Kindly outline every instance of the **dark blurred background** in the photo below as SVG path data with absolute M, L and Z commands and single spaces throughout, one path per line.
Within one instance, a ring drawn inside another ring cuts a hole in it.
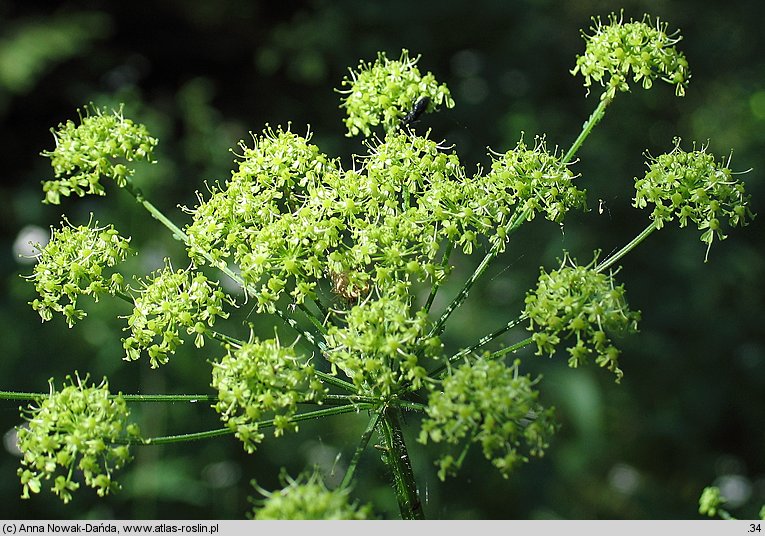
M 127 195 L 109 187 L 106 198 L 66 199 L 61 206 L 42 205 L 41 180 L 51 178 L 50 166 L 38 153 L 54 146 L 49 128 L 76 116 L 76 109 L 90 102 L 103 106 L 125 103 L 125 114 L 146 124 L 160 140 L 156 165 L 141 167 L 135 182 L 179 224 L 189 220 L 177 205 L 193 205 L 205 181 L 225 180 L 230 175 L 236 143 L 270 124 L 314 131 L 313 141 L 329 154 L 344 157 L 362 150 L 360 140 L 345 138 L 337 89 L 348 68 L 383 51 L 395 59 L 403 47 L 423 56 L 419 66 L 450 86 L 457 108 L 425 117 L 418 128 L 433 128 L 433 137 L 455 145 L 469 172 L 488 164 L 487 147 L 502 152 L 520 139 L 546 133 L 549 147 L 567 148 L 598 101 L 597 90 L 587 98 L 580 79 L 568 75 L 584 45 L 579 30 L 590 28 L 590 18 L 623 8 L 625 17 L 659 16 L 685 37 L 679 46 L 690 62 L 692 78 L 686 98 L 676 98 L 667 84 L 619 96 L 581 150 L 576 168 L 589 193 L 590 212 L 570 214 L 563 228 L 538 220 L 524 227 L 451 323 L 446 342 L 452 349 L 465 345 L 517 315 L 541 265 L 553 268 L 564 249 L 586 263 L 596 248 L 607 253 L 627 242 L 647 224 L 647 214 L 631 207 L 632 178 L 644 174 L 644 151 L 656 155 L 671 149 L 673 136 L 682 136 L 686 150 L 695 139 L 721 158 L 733 152 L 731 168 L 743 172 L 755 212 L 762 212 L 765 128 L 764 5 L 761 1 L 626 0 L 620 3 L 592 0 L 574 2 L 479 0 L 357 2 L 353 0 L 298 2 L 162 0 L 151 2 L 60 1 L 56 4 L 0 0 L 0 143 L 2 158 L 0 242 L 0 390 L 45 391 L 50 377 L 58 383 L 76 370 L 98 379 L 108 375 L 113 391 L 156 393 L 209 393 L 209 361 L 221 356 L 214 344 L 196 352 L 189 343 L 161 370 L 123 361 L 120 339 L 127 307 L 118 302 L 85 303 L 89 316 L 70 331 L 60 317 L 43 325 L 29 305 L 34 288 L 18 276 L 32 271 L 24 244 L 44 239 L 63 214 L 79 225 L 91 214 L 131 236 L 140 255 L 129 261 L 137 274 L 157 269 L 168 255 L 184 266 L 183 249 Z M 406 431 L 428 518 L 694 519 L 702 487 L 720 484 L 736 514 L 752 518 L 765 500 L 765 344 L 763 337 L 763 233 L 760 219 L 713 247 L 707 264 L 698 231 L 669 225 L 624 259 L 620 275 L 632 307 L 643 312 L 640 334 L 622 341 L 624 381 L 616 386 L 610 373 L 591 367 L 570 371 L 563 355 L 548 361 L 523 352 L 523 370 L 545 375 L 540 386 L 543 402 L 557 406 L 562 426 L 545 459 L 532 461 L 506 481 L 475 451 L 459 477 L 439 483 L 428 451 L 415 443 L 418 420 L 409 415 Z M 299 434 L 268 440 L 249 457 L 233 437 L 173 446 L 136 448 L 136 460 L 117 477 L 124 489 L 103 501 L 83 489 L 67 507 L 47 492 L 22 502 L 12 428 L 20 422 L 17 402 L 0 403 L 0 424 L 5 447 L 0 458 L 0 518 L 241 518 L 250 507 L 251 478 L 267 489 L 276 488 L 282 465 L 293 475 L 316 464 L 338 481 L 363 429 L 365 416 L 336 417 L 326 422 L 302 425 Z M 133 406 L 134 415 L 148 435 L 194 432 L 221 426 L 205 403 Z M 355 497 L 374 502 L 381 516 L 394 519 L 398 512 L 379 458 L 372 448 L 362 461 Z M 453 294 L 472 266 L 460 258 L 445 297 Z M 246 337 L 246 330 L 236 321 L 227 328 Z M 526 336 L 520 330 L 507 335 L 507 344 Z

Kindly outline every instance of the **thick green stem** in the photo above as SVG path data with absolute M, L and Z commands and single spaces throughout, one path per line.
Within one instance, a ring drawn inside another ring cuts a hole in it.
M 618 251 L 600 263 L 595 267 L 595 271 L 601 272 L 609 268 L 626 254 L 633 249 L 658 228 L 658 220 L 654 220 L 640 233 L 632 240 Z
M 398 408 L 386 407 L 380 425 L 380 432 L 383 442 L 382 450 L 384 459 L 392 472 L 394 490 L 397 498 L 402 519 L 407 520 L 424 519 L 424 512 L 419 497 L 407 449 L 404 440 L 399 417 L 399 412 Z
M 392 402 L 391 401 L 391 405 L 398 408 L 411 411 L 424 412 L 426 411 L 427 405 L 416 402 L 407 401 L 398 399 Z
M 613 99 L 606 97 L 605 98 L 601 98 L 599 104 L 584 124 L 582 130 L 568 151 L 561 160 L 562 165 L 568 164 L 572 159 L 592 130 L 599 122 L 605 114 L 606 109 Z
M 353 480 L 356 469 L 363 453 L 365 451 L 373 433 L 378 424 L 381 414 L 381 410 L 378 409 L 373 412 L 371 417 L 351 460 L 339 488 L 342 489 L 349 487 Z

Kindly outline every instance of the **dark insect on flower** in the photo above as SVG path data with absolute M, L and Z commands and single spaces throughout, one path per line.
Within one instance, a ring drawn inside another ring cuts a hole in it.
M 403 128 L 410 125 L 418 120 L 423 113 L 425 112 L 431 101 L 430 97 L 425 96 L 420 98 L 415 102 L 411 111 L 407 115 L 402 118 L 400 126 Z

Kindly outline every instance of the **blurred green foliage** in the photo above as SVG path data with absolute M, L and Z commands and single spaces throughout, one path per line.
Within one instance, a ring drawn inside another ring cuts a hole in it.
M 469 168 L 491 165 L 485 147 L 504 152 L 521 138 L 547 133 L 547 144 L 567 147 L 597 102 L 569 72 L 583 47 L 580 30 L 590 27 L 590 18 L 623 7 L 626 17 L 658 16 L 683 32 L 678 48 L 686 54 L 693 75 L 685 98 L 678 99 L 667 85 L 619 96 L 581 150 L 575 169 L 588 189 L 590 212 L 571 215 L 563 228 L 536 221 L 523 228 L 452 321 L 461 328 L 443 342 L 457 349 L 516 316 L 542 265 L 553 268 L 564 249 L 584 258 L 599 247 L 605 254 L 629 241 L 648 221 L 631 203 L 632 178 L 645 174 L 644 155 L 670 151 L 674 136 L 709 144 L 709 151 L 721 157 L 733 152 L 732 169 L 743 172 L 754 212 L 762 212 L 765 127 L 765 35 L 760 28 L 765 8 L 759 1 L 626 0 L 618 6 L 602 1 L 498 0 L 357 2 L 350 0 L 298 2 L 161 0 L 148 4 L 63 0 L 55 7 L 0 0 L 0 111 L 3 164 L 0 274 L 1 388 L 44 391 L 51 376 L 61 379 L 74 371 L 109 377 L 112 390 L 147 393 L 209 392 L 211 358 L 185 344 L 170 366 L 151 371 L 147 363 L 123 363 L 121 315 L 130 313 L 123 302 L 83 303 L 89 316 L 70 331 L 61 317 L 43 325 L 29 305 L 34 290 L 19 277 L 33 267 L 17 255 L 34 232 L 45 236 L 64 211 L 75 226 L 87 222 L 89 213 L 130 233 L 140 255 L 127 261 L 137 274 L 160 268 L 166 254 L 183 260 L 183 250 L 127 196 L 112 188 L 104 198 L 67 200 L 62 207 L 42 205 L 41 183 L 53 174 L 39 152 L 53 147 L 49 130 L 89 101 L 104 107 L 124 102 L 126 114 L 146 124 L 159 141 L 156 166 L 138 169 L 135 182 L 179 224 L 188 221 L 177 205 L 194 205 L 196 189 L 229 176 L 236 142 L 266 125 L 311 125 L 315 143 L 328 154 L 346 157 L 362 147 L 345 136 L 337 89 L 350 66 L 375 59 L 379 50 L 394 57 L 404 48 L 422 56 L 421 67 L 449 85 L 457 107 L 422 118 L 435 137 L 453 144 Z M 626 258 L 619 276 L 630 296 L 631 306 L 644 312 L 640 332 L 621 341 L 622 384 L 596 368 L 570 370 L 563 361 L 522 354 L 524 372 L 541 373 L 542 403 L 556 406 L 562 426 L 545 458 L 528 464 L 506 481 L 476 453 L 468 457 L 460 476 L 440 484 L 426 446 L 415 443 L 418 422 L 409 423 L 409 447 L 428 518 L 696 518 L 700 490 L 713 483 L 721 488 L 739 518 L 754 517 L 765 498 L 765 340 L 763 335 L 765 236 L 759 219 L 715 248 L 704 264 L 704 245 L 684 230 L 664 228 Z M 327 485 L 338 483 L 364 426 L 364 416 L 335 417 L 329 422 L 303 424 L 298 435 L 265 441 L 253 457 L 232 437 L 189 444 L 139 448 L 121 479 L 125 489 L 107 500 L 80 493 L 67 507 L 49 495 L 21 501 L 12 429 L 21 422 L 16 402 L 0 403 L 0 425 L 6 449 L 0 460 L 0 516 L 7 518 L 241 518 L 249 510 L 250 478 L 266 489 L 278 488 L 281 465 L 294 475 L 314 464 L 326 473 Z M 201 404 L 131 406 L 146 435 L 192 432 L 221 426 L 214 411 Z M 378 456 L 372 448 L 361 462 L 355 496 L 387 517 L 397 517 L 397 507 Z M 473 268 L 459 262 L 442 299 L 453 295 Z M 520 327 L 506 336 L 508 343 L 526 337 Z M 272 327 L 260 322 L 257 330 L 267 334 Z

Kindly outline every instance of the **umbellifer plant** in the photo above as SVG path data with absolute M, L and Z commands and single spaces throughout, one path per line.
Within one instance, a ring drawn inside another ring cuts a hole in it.
M 114 476 L 138 447 L 233 434 L 251 454 L 268 436 L 297 433 L 300 422 L 346 413 L 366 412 L 369 418 L 340 485 L 330 490 L 315 471 L 292 478 L 283 474 L 284 490 L 268 492 L 249 515 L 256 518 L 367 518 L 373 510 L 352 500 L 357 462 L 375 434 L 403 519 L 425 516 L 406 447 L 413 440 L 430 446 L 441 480 L 459 471 L 471 446 L 506 478 L 519 465 L 544 454 L 557 428 L 554 410 L 539 403 L 540 380 L 524 373 L 516 352 L 529 346 L 539 356 L 564 357 L 572 368 L 594 363 L 622 379 L 618 338 L 636 331 L 640 314 L 629 307 L 624 287 L 617 281 L 618 262 L 652 233 L 672 223 L 699 228 L 706 252 L 728 227 L 744 226 L 753 217 L 744 187 L 724 159 L 716 159 L 705 147 L 674 140 L 665 154 L 648 158 L 646 175 L 635 179 L 634 207 L 648 210 L 646 230 L 603 260 L 597 252 L 582 263 L 563 251 L 559 265 L 542 269 L 519 314 L 465 348 L 449 349 L 440 341 L 452 317 L 490 265 L 527 223 L 538 217 L 560 224 L 570 209 L 587 209 L 585 179 L 575 172 L 576 153 L 617 95 L 665 81 L 682 97 L 691 76 L 686 62 L 666 24 L 648 17 L 633 22 L 613 14 L 604 22 L 596 18 L 571 74 L 582 76 L 587 90 L 603 87 L 598 105 L 567 152 L 550 151 L 543 136 L 491 153 L 488 168 L 468 175 L 454 149 L 431 138 L 421 127 L 422 115 L 455 105 L 448 89 L 404 50 L 396 60 L 380 53 L 374 62 L 358 64 L 339 88 L 349 136 L 364 135 L 367 154 L 355 155 L 349 169 L 289 127 L 267 128 L 240 146 L 235 170 L 226 182 L 210 186 L 185 213 L 190 221 L 180 226 L 151 203 L 134 184 L 134 161 L 151 159 L 157 140 L 120 110 L 84 107 L 77 122 L 69 121 L 54 130 L 55 148 L 42 154 L 51 159 L 55 178 L 44 182 L 45 203 L 58 204 L 67 196 L 104 195 L 113 185 L 130 195 L 187 248 L 188 260 L 166 260 L 164 268 L 132 281 L 120 265 L 132 253 L 129 239 L 109 224 L 62 222 L 45 245 L 38 245 L 38 264 L 28 278 L 40 296 L 30 303 L 44 321 L 61 313 L 71 327 L 86 316 L 77 300 L 115 297 L 130 303 L 123 342 L 126 361 L 147 361 L 152 369 L 169 365 L 178 347 L 191 341 L 211 363 L 211 393 L 204 396 L 224 424 L 221 429 L 170 437 L 143 437 L 127 408 L 136 402 L 198 400 L 200 396 L 112 394 L 106 378 L 97 385 L 75 374 L 64 387 L 51 380 L 48 394 L 3 392 L 3 398 L 32 399 L 18 432 L 23 457 L 19 473 L 24 498 L 49 488 L 66 502 L 83 482 L 103 496 L 118 486 Z M 244 301 L 260 315 L 276 315 L 285 328 L 269 339 L 248 335 L 244 317 L 243 334 L 217 331 L 216 320 L 242 314 Z M 476 259 L 474 271 L 443 309 L 435 310 L 434 301 L 459 254 Z M 421 415 L 419 435 L 404 437 L 401 411 Z M 243 291 L 237 298 L 198 268 L 234 280 Z M 502 342 L 515 326 L 526 326 L 528 337 Z M 503 343 L 499 351 L 484 350 L 491 343 Z

